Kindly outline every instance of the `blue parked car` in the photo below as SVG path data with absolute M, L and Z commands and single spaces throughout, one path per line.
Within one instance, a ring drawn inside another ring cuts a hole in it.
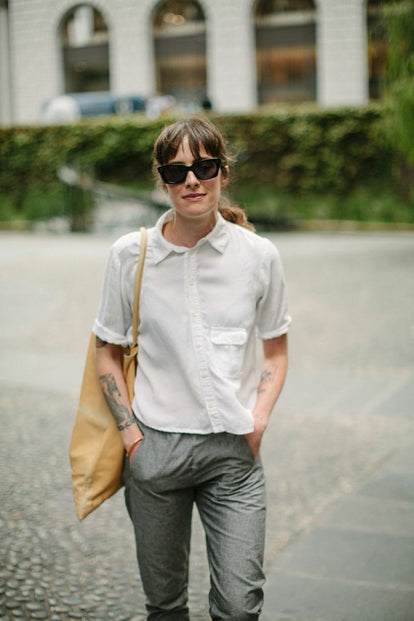
M 41 110 L 40 119 L 42 123 L 46 124 L 67 123 L 76 122 L 86 117 L 92 117 L 106 115 L 125 115 L 140 111 L 145 111 L 147 99 L 137 95 L 117 95 L 106 91 L 104 92 L 95 92 L 73 93 L 57 96 L 44 103 Z

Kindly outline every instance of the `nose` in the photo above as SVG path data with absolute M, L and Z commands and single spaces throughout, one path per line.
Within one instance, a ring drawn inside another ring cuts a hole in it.
M 189 170 L 187 174 L 186 179 L 185 181 L 186 185 L 192 186 L 200 184 L 198 179 L 192 170 Z

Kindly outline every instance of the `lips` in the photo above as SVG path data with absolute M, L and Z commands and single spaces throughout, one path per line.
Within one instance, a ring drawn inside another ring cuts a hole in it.
M 193 193 L 185 195 L 182 197 L 186 200 L 197 200 L 202 198 L 206 195 L 203 193 Z

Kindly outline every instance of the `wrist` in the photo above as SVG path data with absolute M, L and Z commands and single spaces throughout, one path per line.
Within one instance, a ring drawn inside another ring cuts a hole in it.
M 265 412 L 259 411 L 253 411 L 253 416 L 254 426 L 255 430 L 265 430 L 268 424 L 269 419 L 270 415 Z

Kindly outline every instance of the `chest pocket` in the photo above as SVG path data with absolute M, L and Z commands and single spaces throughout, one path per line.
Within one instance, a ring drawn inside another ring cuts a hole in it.
M 247 340 L 247 331 L 243 329 L 211 328 L 211 337 L 213 357 L 213 363 L 216 369 L 220 371 L 225 377 L 236 378 L 240 376 L 242 369 L 245 347 Z

